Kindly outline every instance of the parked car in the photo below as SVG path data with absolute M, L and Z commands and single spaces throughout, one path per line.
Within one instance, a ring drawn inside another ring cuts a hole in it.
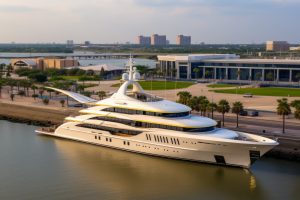
M 248 98 L 252 98 L 254 96 L 250 93 L 245 93 L 243 96 L 243 97 Z
M 253 117 L 259 116 L 259 112 L 257 111 L 250 111 L 250 114 L 249 115 Z
M 248 112 L 244 110 L 242 111 L 240 111 L 239 115 L 243 116 L 247 116 L 248 114 Z

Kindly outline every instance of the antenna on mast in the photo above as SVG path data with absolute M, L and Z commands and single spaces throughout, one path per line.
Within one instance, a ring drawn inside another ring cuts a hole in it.
M 133 59 L 131 54 L 130 52 L 129 66 L 129 80 L 133 80 L 134 69 L 133 68 Z

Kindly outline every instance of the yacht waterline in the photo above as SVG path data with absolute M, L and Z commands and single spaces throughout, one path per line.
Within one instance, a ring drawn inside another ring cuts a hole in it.
M 123 80 L 125 81 L 118 91 L 109 98 L 96 102 L 91 99 L 86 99 L 78 94 L 70 93 L 60 90 L 70 96 L 72 95 L 88 104 L 94 104 L 94 106 L 80 111 L 81 115 L 74 117 L 66 117 L 66 122 L 55 129 L 49 128 L 45 128 L 35 131 L 41 134 L 93 144 L 138 153 L 175 159 L 185 160 L 246 168 L 248 168 L 258 159 L 277 145 L 277 142 L 268 138 L 252 134 L 233 131 L 216 127 L 217 123 L 213 120 L 208 118 L 192 115 L 190 107 L 147 94 L 138 83 L 139 75 L 132 65 L 132 61 L 130 61 L 130 69 L 129 74 L 123 74 Z M 127 88 L 133 84 L 133 88 L 131 91 Z

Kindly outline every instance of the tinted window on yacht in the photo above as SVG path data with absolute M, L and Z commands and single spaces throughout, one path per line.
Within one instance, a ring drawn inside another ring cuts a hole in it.
M 123 119 L 119 118 L 107 117 L 98 116 L 100 117 L 94 117 L 90 119 L 93 120 L 98 120 L 107 121 L 121 123 L 123 124 L 132 126 L 134 122 L 135 121 Z
M 183 131 L 186 132 L 205 132 L 212 131 L 216 128 L 213 126 L 209 127 L 199 128 L 183 128 Z
M 126 114 L 130 114 L 147 115 L 152 116 L 169 117 L 171 118 L 176 117 L 182 117 L 187 116 L 191 113 L 190 112 L 172 113 L 161 113 L 151 112 L 147 111 L 135 110 L 120 108 L 107 108 L 102 110 L 102 111 L 113 112 Z
M 118 118 L 110 117 L 98 116 L 100 117 L 94 117 L 89 119 L 96 120 L 107 121 L 112 122 L 121 123 L 125 125 L 133 126 L 134 127 L 153 128 L 158 128 L 163 129 L 180 131 L 187 132 L 206 132 L 214 130 L 215 128 L 214 126 L 201 128 L 184 128 L 180 127 L 172 126 L 157 124 L 149 123 L 145 122 L 141 122 L 130 120 Z
M 79 124 L 76 126 L 80 127 L 92 129 L 99 130 L 107 131 L 111 133 L 112 134 L 119 134 L 117 133 L 132 135 L 137 135 L 143 132 L 140 131 L 130 130 L 116 128 L 110 127 L 102 126 L 91 124 Z

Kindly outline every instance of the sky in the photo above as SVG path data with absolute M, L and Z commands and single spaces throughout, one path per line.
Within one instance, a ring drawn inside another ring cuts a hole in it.
M 136 35 L 150 35 L 154 33 L 167 35 L 171 43 L 175 42 L 175 36 L 179 34 L 192 35 L 192 43 L 262 43 L 268 40 L 285 40 L 291 43 L 300 43 L 300 0 L 0 0 L 0 23 L 1 27 L 0 38 L 0 43 L 14 42 L 19 43 L 44 43 L 49 42 L 64 43 L 70 39 L 77 43 L 81 43 L 87 40 L 96 43 L 135 42 Z

